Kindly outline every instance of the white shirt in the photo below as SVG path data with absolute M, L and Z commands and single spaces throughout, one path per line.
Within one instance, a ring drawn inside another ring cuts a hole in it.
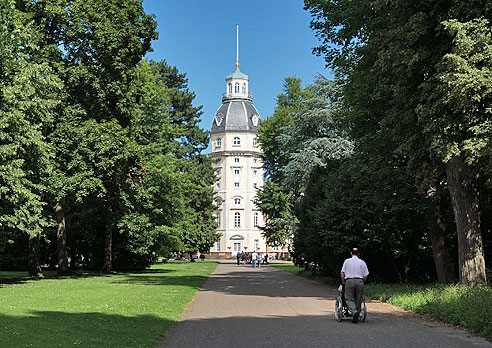
M 351 258 L 345 260 L 343 264 L 341 272 L 345 273 L 345 279 L 354 278 L 361 278 L 361 279 L 365 277 L 369 274 L 367 266 L 365 262 L 356 256 L 352 256 Z

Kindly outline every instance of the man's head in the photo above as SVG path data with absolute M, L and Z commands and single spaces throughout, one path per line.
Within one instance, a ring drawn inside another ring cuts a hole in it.
M 354 256 L 358 256 L 359 255 L 359 251 L 358 248 L 354 248 L 351 250 L 351 254 Z

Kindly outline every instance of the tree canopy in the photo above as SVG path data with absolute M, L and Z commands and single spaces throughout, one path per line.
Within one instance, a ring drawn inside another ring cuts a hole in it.
M 208 250 L 218 238 L 212 212 L 214 208 L 212 185 L 214 180 L 210 160 L 200 152 L 208 146 L 209 134 L 198 127 L 201 107 L 193 106 L 194 94 L 188 90 L 186 75 L 164 62 L 146 61 L 143 56 L 151 50 L 151 41 L 157 38 L 156 23 L 152 15 L 146 14 L 140 0 L 109 1 L 63 0 L 27 1 L 1 1 L 0 15 L 3 19 L 0 34 L 1 86 L 0 175 L 1 187 L 0 230 L 1 268 L 17 266 L 25 269 L 25 260 L 29 259 L 29 273 L 34 276 L 41 276 L 40 264 L 48 264 L 63 275 L 83 261 L 84 266 L 103 270 L 144 268 L 159 254 L 167 256 L 172 252 L 191 252 Z

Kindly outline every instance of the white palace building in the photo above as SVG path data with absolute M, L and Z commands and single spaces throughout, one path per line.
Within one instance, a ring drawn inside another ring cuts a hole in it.
M 218 225 L 218 232 L 222 235 L 221 240 L 210 250 L 210 258 L 216 258 L 233 256 L 239 251 L 251 252 L 255 250 L 261 252 L 267 252 L 267 246 L 258 226 L 264 226 L 263 215 L 253 202 L 258 188 L 263 186 L 263 171 L 261 157 L 262 151 L 257 141 L 257 129 L 261 117 L 252 102 L 252 95 L 249 91 L 249 77 L 239 70 L 239 63 L 237 58 L 235 71 L 226 77 L 226 92 L 222 97 L 222 104 L 216 112 L 211 129 L 211 156 L 216 173 L 215 191 L 222 201 L 216 213 Z

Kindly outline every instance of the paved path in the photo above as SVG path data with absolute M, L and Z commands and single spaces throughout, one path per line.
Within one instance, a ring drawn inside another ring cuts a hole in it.
M 212 274 L 182 317 L 180 322 L 172 329 L 160 348 L 177 347 L 181 348 L 234 347 L 337 347 L 418 348 L 437 347 L 456 348 L 485 347 L 492 348 L 492 343 L 463 331 L 436 323 L 397 309 L 390 305 L 378 303 L 368 303 L 368 317 L 364 323 L 353 324 L 348 319 L 338 323 L 334 318 L 334 300 L 336 296 L 335 290 L 319 283 L 284 272 L 269 266 L 254 270 L 251 266 L 239 266 L 230 262 L 221 262 Z

